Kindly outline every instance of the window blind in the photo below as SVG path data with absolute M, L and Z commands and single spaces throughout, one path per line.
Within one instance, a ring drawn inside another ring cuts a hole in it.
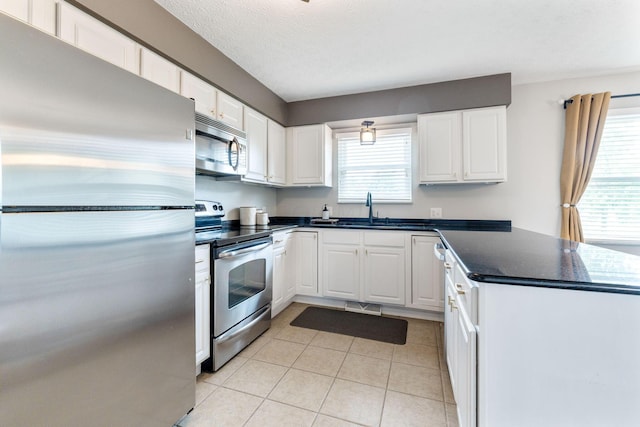
M 590 182 L 578 206 L 586 240 L 593 241 L 631 243 L 640 243 L 640 109 L 622 109 L 610 111 L 607 117 L 596 161 Z
M 367 192 L 371 192 L 374 202 L 412 202 L 411 183 L 411 128 L 394 129 L 378 130 L 375 145 L 360 145 L 358 133 L 346 133 L 337 135 L 338 145 L 338 203 L 364 203 Z

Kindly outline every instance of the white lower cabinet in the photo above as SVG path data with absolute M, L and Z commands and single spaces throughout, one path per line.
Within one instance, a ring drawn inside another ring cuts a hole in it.
M 445 339 L 446 359 L 456 405 L 459 425 L 463 427 L 475 427 L 477 423 L 477 331 L 473 319 L 475 312 L 476 296 L 469 283 L 464 278 L 464 274 L 455 263 L 448 259 L 446 267 L 445 280 L 447 304 L 445 312 Z
M 320 296 L 318 285 L 318 233 L 315 231 L 300 231 L 296 230 L 293 234 L 295 247 L 295 269 L 294 273 L 295 281 L 295 294 L 311 296 Z
M 406 272 L 405 265 L 405 233 L 400 233 L 384 231 L 363 232 L 364 251 L 362 288 L 364 301 L 385 304 L 405 305 L 405 276 Z
M 295 276 L 292 274 L 295 267 L 294 261 L 295 257 L 294 240 L 292 236 L 292 230 L 278 232 L 273 234 L 273 273 L 272 288 L 273 292 L 272 305 L 272 317 L 274 317 L 290 304 L 291 300 L 295 295 Z
M 196 365 L 200 364 L 210 356 L 210 286 L 211 282 L 210 267 L 210 245 L 198 245 L 195 250 L 195 353 Z
M 442 263 L 437 258 L 433 256 L 434 245 L 440 242 L 440 238 L 436 236 L 418 235 L 411 235 L 411 296 L 407 300 L 407 306 L 414 308 L 420 308 L 440 312 L 444 311 L 444 297 Z
M 328 244 L 324 243 L 322 248 L 323 264 L 323 269 L 322 273 L 323 281 L 323 292 L 324 296 L 352 300 L 360 300 L 360 250 L 359 246 L 344 244 Z
M 366 302 L 405 305 L 405 279 L 406 271 L 404 234 L 400 233 L 384 231 L 328 231 L 323 234 L 322 265 L 323 296 Z

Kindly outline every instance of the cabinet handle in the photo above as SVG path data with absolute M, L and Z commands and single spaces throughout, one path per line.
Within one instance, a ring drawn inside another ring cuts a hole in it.
M 368 255 L 368 251 L 369 250 L 365 249 L 365 255 Z
M 220 114 L 220 118 L 224 118 L 224 112 L 221 112 Z
M 206 260 L 202 259 L 197 260 L 194 262 L 197 264 L 202 263 Z
M 455 300 L 451 299 L 450 302 L 450 310 L 452 313 L 454 309 L 458 309 L 457 305 L 455 304 Z
M 213 109 L 209 112 L 211 112 L 211 115 L 215 117 L 216 115 L 216 111 L 217 110 Z
M 464 294 L 467 292 L 463 289 L 463 285 L 460 283 L 455 283 L 455 287 L 458 294 Z
M 444 263 L 444 268 L 448 270 L 450 270 L 452 267 L 451 263 L 447 262 Z
M 358 255 L 358 249 L 355 249 L 355 254 Z
M 286 256 L 287 255 L 287 251 L 286 250 L 282 253 Z
M 317 239 L 317 234 L 314 234 L 313 236 L 314 240 Z
M 416 239 L 414 236 L 413 241 L 414 246 L 416 243 Z
M 276 244 L 283 242 L 283 240 L 277 240 L 273 243 Z

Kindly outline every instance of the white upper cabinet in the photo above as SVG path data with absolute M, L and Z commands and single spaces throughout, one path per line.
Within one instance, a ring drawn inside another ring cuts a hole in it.
M 506 168 L 507 164 L 506 151 L 506 106 L 501 106 L 442 113 L 427 114 L 418 116 L 418 130 L 420 153 L 420 165 L 419 178 L 421 184 L 476 182 L 501 182 L 506 180 Z
M 319 186 L 332 187 L 332 131 L 327 125 L 309 125 L 287 128 L 287 138 L 288 156 L 287 160 L 288 184 L 294 186 Z
M 55 35 L 56 18 L 56 6 L 57 0 L 0 0 L 0 11 L 5 13 L 30 24 L 50 34 Z
M 506 106 L 465 111 L 462 113 L 463 127 L 463 141 L 464 181 L 506 181 Z
M 456 182 L 459 178 L 459 164 L 461 144 L 461 115 L 457 112 L 451 113 L 438 113 L 418 116 L 419 157 L 420 163 L 420 182 Z
M 137 43 L 110 27 L 64 2 L 59 2 L 58 7 L 58 36 L 63 40 L 91 54 L 136 74 L 139 74 L 138 48 Z
M 286 133 L 285 128 L 272 120 L 268 120 L 268 142 L 267 159 L 268 183 L 276 185 L 286 185 Z
M 140 75 L 144 78 L 168 89 L 179 94 L 180 84 L 180 69 L 173 63 L 146 48 L 140 48 Z
M 29 22 L 29 1 L 23 0 L 0 0 L 0 11 L 26 22 Z
M 216 112 L 217 90 L 213 86 L 199 78 L 183 70 L 181 73 L 180 94 L 185 97 L 193 99 L 195 103 L 195 111 L 207 115 L 214 117 L 216 116 Z
M 243 104 L 234 98 L 222 92 L 218 92 L 217 99 L 217 114 L 216 119 L 225 123 L 237 129 L 244 130 L 243 117 Z
M 268 177 L 267 165 L 268 135 L 268 121 L 265 116 L 249 108 L 244 108 L 244 123 L 248 141 L 247 171 L 243 179 L 259 182 L 266 182 Z

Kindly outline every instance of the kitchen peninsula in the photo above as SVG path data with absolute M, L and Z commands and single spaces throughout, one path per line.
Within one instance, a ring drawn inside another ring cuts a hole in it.
M 632 255 L 514 228 L 507 232 L 440 231 L 440 237 L 453 254 L 452 261 L 457 264 L 454 285 L 447 294 L 450 313 L 457 317 L 457 324 L 464 324 L 460 296 L 465 296 L 458 286 L 477 288 L 477 300 L 471 302 L 471 334 L 466 334 L 464 328 L 445 328 L 458 339 L 447 340 L 447 352 L 456 352 L 456 359 L 450 367 L 461 425 L 498 426 L 525 426 L 558 425 L 566 426 L 639 425 L 640 417 L 634 408 L 640 398 L 640 260 Z

